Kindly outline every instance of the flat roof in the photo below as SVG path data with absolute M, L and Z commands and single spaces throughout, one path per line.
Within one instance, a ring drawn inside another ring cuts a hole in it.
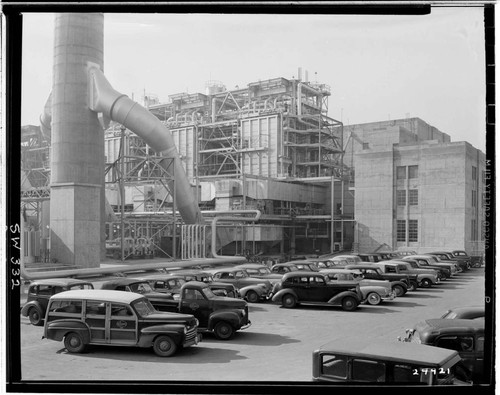
M 56 278 L 52 279 L 45 279 L 35 280 L 31 282 L 30 286 L 35 285 L 58 285 L 63 286 L 77 284 L 91 284 L 91 282 L 87 280 L 78 279 L 72 278 Z
M 372 340 L 370 342 L 359 339 L 349 339 L 341 338 L 328 343 L 320 347 L 319 351 L 350 355 L 358 357 L 373 358 L 378 358 L 390 361 L 395 361 L 421 365 L 441 366 L 450 361 L 459 361 L 461 359 L 457 351 L 415 343 L 394 341 L 395 342 Z
M 56 294 L 51 297 L 52 300 L 73 299 L 78 299 L 97 300 L 115 302 L 129 303 L 135 300 L 140 299 L 145 297 L 143 295 L 132 292 L 112 290 L 73 290 L 69 291 L 66 291 Z

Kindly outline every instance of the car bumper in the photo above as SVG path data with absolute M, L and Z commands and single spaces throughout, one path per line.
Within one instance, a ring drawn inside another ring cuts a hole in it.
M 396 298 L 396 294 L 393 292 L 392 292 L 387 296 L 381 298 L 384 300 L 392 300 Z
M 243 330 L 249 328 L 251 326 L 251 322 L 249 319 L 248 322 L 244 325 L 240 327 L 240 330 Z
M 186 339 L 183 344 L 183 347 L 188 347 L 194 345 L 196 345 L 202 341 L 202 334 L 198 333 L 194 336 L 194 337 Z

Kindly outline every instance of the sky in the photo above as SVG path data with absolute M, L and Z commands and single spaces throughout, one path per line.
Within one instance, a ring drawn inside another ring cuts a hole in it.
M 104 73 L 114 89 L 140 102 L 144 93 L 156 95 L 161 102 L 168 102 L 168 96 L 179 92 L 204 93 L 207 81 L 214 80 L 222 82 L 228 89 L 241 88 L 252 82 L 280 77 L 297 78 L 300 67 L 303 80 L 307 69 L 309 80 L 331 86 L 327 115 L 347 125 L 417 117 L 451 136 L 451 141 L 466 141 L 485 152 L 485 71 L 483 7 L 432 7 L 431 14 L 416 16 L 372 15 L 314 15 L 280 14 L 268 15 L 236 14 L 104 14 Z M 52 76 L 54 14 L 25 13 L 23 18 L 22 125 L 39 125 L 39 118 L 51 90 Z

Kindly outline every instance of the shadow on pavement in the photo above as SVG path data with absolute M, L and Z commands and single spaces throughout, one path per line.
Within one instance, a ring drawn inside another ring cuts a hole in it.
M 192 364 L 193 358 L 196 358 L 197 363 L 229 363 L 238 360 L 248 359 L 244 356 L 238 354 L 241 352 L 237 350 L 209 347 L 203 347 L 203 341 L 196 346 L 186 348 L 179 350 L 173 357 L 160 357 L 155 354 L 151 348 L 118 347 L 108 346 L 89 346 L 85 353 L 77 354 L 71 354 L 67 352 L 65 348 L 58 350 L 56 354 L 70 354 L 71 356 L 85 358 L 94 358 L 100 360 L 133 361 L 137 362 L 172 363 L 177 364 L 181 363 Z
M 261 346 L 279 346 L 284 344 L 297 343 L 300 341 L 295 339 L 284 336 L 276 334 L 268 333 L 257 333 L 246 330 L 236 332 L 235 336 L 229 341 L 232 344 L 244 345 Z M 203 343 L 207 343 L 214 344 L 222 341 L 216 339 L 214 335 L 210 333 L 206 333 L 208 334 L 204 334 Z
M 431 295 L 424 293 L 427 292 L 427 288 L 426 290 L 419 290 L 412 292 L 408 293 L 403 297 L 406 298 L 410 299 L 419 298 L 441 298 L 438 296 Z M 394 300 L 397 301 L 401 301 L 398 299 Z

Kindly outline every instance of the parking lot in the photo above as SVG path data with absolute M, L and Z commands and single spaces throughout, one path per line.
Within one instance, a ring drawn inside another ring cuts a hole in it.
M 394 341 L 418 320 L 429 318 L 436 318 L 450 307 L 484 304 L 484 267 L 466 272 L 429 289 L 419 289 L 404 296 L 377 306 L 362 305 L 354 312 L 343 311 L 340 307 L 302 305 L 292 309 L 286 309 L 277 304 L 267 303 L 250 304 L 251 327 L 240 332 L 230 341 L 218 341 L 210 334 L 206 334 L 200 344 L 183 350 L 172 358 L 159 358 L 149 349 L 118 347 L 92 346 L 85 354 L 71 354 L 66 351 L 62 342 L 42 340 L 43 328 L 32 326 L 27 318 L 21 317 L 21 359 L 23 380 L 49 381 L 62 380 L 121 381 L 125 380 L 183 382 L 205 381 L 212 382 L 283 382 L 288 383 L 311 382 L 311 357 L 312 351 L 330 340 L 354 337 Z

